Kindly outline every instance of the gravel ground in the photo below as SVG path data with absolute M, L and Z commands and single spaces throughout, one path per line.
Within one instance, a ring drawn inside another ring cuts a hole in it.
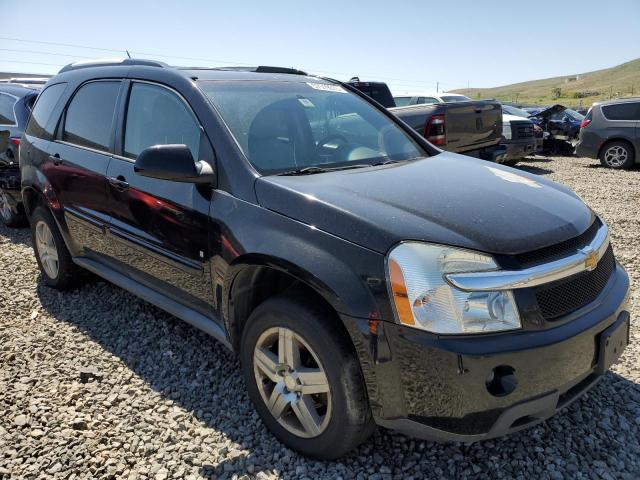
M 28 231 L 0 228 L 0 462 L 0 478 L 224 478 L 233 479 L 310 478 L 355 479 L 464 478 L 640 478 L 640 322 L 632 326 L 632 341 L 621 361 L 594 390 L 546 423 L 509 437 L 471 445 L 429 443 L 382 431 L 352 454 L 338 462 L 312 462 L 283 447 L 266 431 L 249 403 L 235 357 L 204 334 L 110 284 L 99 282 L 73 292 L 60 293 L 44 287 L 38 276 Z M 627 269 L 635 286 L 640 279 L 640 217 L 640 171 L 616 172 L 603 169 L 594 160 L 570 158 L 538 159 L 521 164 L 521 169 L 549 177 L 573 187 L 609 224 L 617 257 Z M 638 293 L 634 288 L 630 304 L 634 320 L 640 316 Z

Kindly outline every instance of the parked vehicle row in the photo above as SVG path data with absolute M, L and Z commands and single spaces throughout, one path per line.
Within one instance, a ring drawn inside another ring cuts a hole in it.
M 362 82 L 356 76 L 348 83 L 386 107 L 389 111 L 409 125 L 432 144 L 449 151 L 479 158 L 495 161 L 502 161 L 507 149 L 501 145 L 502 134 L 502 116 L 499 103 L 494 101 L 472 101 L 466 97 L 459 96 L 463 101 L 456 103 L 450 102 L 444 103 L 432 96 L 418 96 L 407 102 L 401 102 L 401 106 L 396 106 L 396 102 L 387 85 L 381 82 Z
M 238 354 L 249 396 L 265 425 L 288 447 L 317 458 L 338 458 L 366 439 L 377 425 L 427 439 L 471 442 L 511 433 L 541 422 L 588 391 L 618 359 L 629 341 L 628 276 L 615 258 L 606 224 L 568 188 L 534 175 L 436 148 L 424 136 L 426 126 L 401 121 L 404 112 L 444 108 L 447 142 L 453 140 L 449 128 L 469 128 L 466 118 L 488 139 L 501 141 L 502 109 L 494 102 L 406 106 L 389 110 L 352 85 L 290 69 L 178 69 L 152 60 L 128 60 L 70 64 L 48 82 L 36 103 L 19 148 L 23 199 L 42 280 L 58 290 L 82 283 L 86 270 L 126 289 L 204 331 Z
M 502 104 L 501 140 L 498 154 L 491 159 L 505 165 L 513 166 L 527 156 L 538 152 L 540 148 L 542 129 L 537 128 L 531 120 L 507 112 Z M 424 104 L 454 104 L 463 103 L 468 106 L 472 100 L 464 95 L 452 93 L 425 92 L 421 93 L 393 97 L 397 105 L 406 106 Z M 448 147 L 445 139 L 442 148 L 451 151 L 458 151 L 454 148 Z M 476 134 L 480 133 L 478 127 L 476 118 Z M 457 104 L 449 107 L 456 108 Z

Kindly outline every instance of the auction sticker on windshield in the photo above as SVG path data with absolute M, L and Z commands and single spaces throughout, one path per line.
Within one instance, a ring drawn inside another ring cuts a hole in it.
M 319 90 L 338 93 L 347 93 L 343 88 L 337 85 L 306 82 L 309 86 L 317 90 Z

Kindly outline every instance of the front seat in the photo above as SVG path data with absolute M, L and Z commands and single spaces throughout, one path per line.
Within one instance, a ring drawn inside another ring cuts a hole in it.
M 285 99 L 273 103 L 265 107 L 258 113 L 250 125 L 248 137 L 248 147 L 250 160 L 259 169 L 269 171 L 274 170 L 299 168 L 317 163 L 316 159 L 315 144 L 309 122 L 302 105 L 297 99 Z

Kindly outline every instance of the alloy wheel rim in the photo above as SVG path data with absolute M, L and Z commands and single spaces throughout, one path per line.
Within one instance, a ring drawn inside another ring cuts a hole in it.
M 274 327 L 265 331 L 259 338 L 254 349 L 253 361 L 255 378 L 262 399 L 273 417 L 288 431 L 302 438 L 310 438 L 318 436 L 324 432 L 330 420 L 332 411 L 332 402 L 330 386 L 324 368 L 313 350 L 303 338 L 292 330 L 284 327 Z
M 13 213 L 7 197 L 4 191 L 0 190 L 0 214 L 5 221 L 9 221 Z
M 43 221 L 38 221 L 35 228 L 36 236 L 36 246 L 41 263 L 42 266 L 45 272 L 50 278 L 54 279 L 57 277 L 59 268 L 58 254 L 53 235 L 51 230 L 47 224 Z
M 605 155 L 605 162 L 610 166 L 615 167 L 619 167 L 623 165 L 626 161 L 628 157 L 628 154 L 626 149 L 620 146 L 612 146 L 606 150 Z

